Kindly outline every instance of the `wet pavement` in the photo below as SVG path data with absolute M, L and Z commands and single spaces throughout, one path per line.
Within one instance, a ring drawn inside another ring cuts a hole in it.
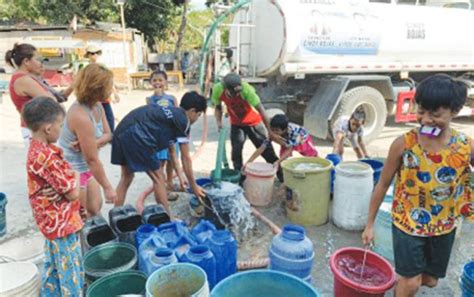
M 0 239 L 0 255 L 8 256 L 18 259 L 34 258 L 41 254 L 43 240 L 37 231 L 31 212 L 27 197 L 25 161 L 26 151 L 23 147 L 19 126 L 19 117 L 10 100 L 4 100 L 0 105 L 0 160 L 1 164 L 0 179 L 0 191 L 6 193 L 8 201 L 7 208 L 7 223 L 8 233 Z M 338 248 L 350 246 L 361 247 L 360 232 L 351 232 L 342 230 L 329 223 L 316 227 L 306 227 L 307 234 L 314 244 L 315 256 L 313 271 L 313 284 L 323 296 L 333 296 L 333 276 L 328 265 L 329 257 Z M 459 237 L 454 246 L 447 277 L 439 282 L 439 286 L 433 289 L 422 288 L 417 296 L 443 297 L 448 296 L 460 296 L 458 280 L 462 265 L 474 257 L 474 224 L 464 223 Z M 239 242 L 239 260 L 257 259 L 268 256 L 268 249 L 273 235 L 268 227 L 259 221 L 256 227 L 248 238 Z M 208 139 L 204 152 L 193 164 L 196 177 L 208 177 L 211 170 L 214 169 L 217 146 L 217 131 L 211 109 L 207 116 L 210 125 Z M 400 125 L 389 122 L 380 137 L 368 146 L 369 153 L 375 157 L 385 157 L 390 144 L 396 137 L 409 130 L 414 124 Z M 274 191 L 273 200 L 270 206 L 257 208 L 280 227 L 290 222 L 286 216 L 283 204 L 285 191 L 276 184 Z M 122 95 L 122 102 L 113 106 L 117 118 L 121 118 L 129 111 L 145 103 L 145 97 L 150 95 L 151 91 L 134 91 L 131 93 Z M 137 174 L 134 182 L 130 188 L 126 203 L 134 205 L 139 194 L 152 183 L 145 174 Z M 107 174 L 113 184 L 118 184 L 120 168 L 110 164 L 110 145 L 99 152 Z M 171 203 L 173 212 L 180 218 L 191 222 L 187 201 L 191 195 L 180 193 L 178 201 Z M 473 136 L 473 120 L 460 118 L 454 123 L 454 127 Z M 192 138 L 195 150 L 200 143 L 202 124 L 200 120 L 192 129 Z M 324 141 L 316 141 L 316 145 L 321 155 L 325 155 L 331 151 L 331 143 Z M 244 149 L 244 158 L 248 158 L 255 149 L 247 142 Z M 355 159 L 353 152 L 347 148 L 345 158 L 347 160 Z M 104 204 L 102 212 L 106 218 L 111 205 Z M 172 90 L 172 94 L 179 96 L 183 91 Z M 150 197 L 146 203 L 153 203 L 154 199 Z M 227 142 L 227 152 L 230 152 L 230 143 Z

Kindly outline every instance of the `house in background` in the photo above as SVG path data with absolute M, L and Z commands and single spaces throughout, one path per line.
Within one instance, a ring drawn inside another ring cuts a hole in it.
M 128 70 L 125 59 L 121 28 L 120 24 L 98 23 L 93 26 L 79 26 L 74 30 L 68 26 L 47 26 L 32 24 L 0 24 L 0 68 L 5 68 L 10 73 L 14 70 L 6 64 L 3 58 L 7 50 L 11 49 L 15 43 L 30 43 L 37 47 L 41 54 L 49 60 L 45 64 L 47 71 L 46 76 L 51 76 L 51 72 L 57 72 L 60 77 L 68 76 L 65 72 L 66 65 L 84 57 L 86 47 L 91 44 L 99 46 L 102 50 L 101 62 L 114 72 L 115 82 L 120 86 L 127 85 L 127 75 L 146 65 L 146 47 L 143 34 L 137 30 L 132 28 L 126 29 L 126 56 L 128 60 Z M 68 78 L 63 81 L 55 79 L 55 84 L 67 84 Z

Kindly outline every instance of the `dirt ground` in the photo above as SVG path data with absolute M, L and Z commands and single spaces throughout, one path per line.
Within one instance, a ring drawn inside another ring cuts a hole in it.
M 40 255 L 43 240 L 36 228 L 27 197 L 25 162 L 26 151 L 20 134 L 19 115 L 6 94 L 0 106 L 0 160 L 1 164 L 0 179 L 0 191 L 6 193 L 8 201 L 7 210 L 7 234 L 0 239 L 0 256 L 7 256 L 18 260 Z M 313 242 L 315 250 L 315 261 L 313 269 L 313 284 L 323 296 L 333 296 L 333 277 L 328 265 L 329 255 L 339 248 L 350 246 L 361 247 L 360 232 L 350 232 L 339 229 L 330 222 L 322 226 L 306 228 L 308 235 Z M 474 224 L 463 223 L 461 234 L 454 247 L 447 277 L 440 282 L 437 288 L 431 289 L 423 288 L 417 296 L 460 296 L 458 281 L 462 265 L 470 259 L 474 258 Z M 240 243 L 239 258 L 243 260 L 267 256 L 272 236 L 270 229 L 259 222 L 256 229 L 250 238 Z M 196 177 L 207 177 L 214 167 L 218 136 L 212 109 L 207 114 L 209 125 L 208 139 L 203 153 L 193 164 Z M 394 124 L 391 119 L 377 140 L 368 145 L 369 155 L 376 157 L 385 157 L 390 144 L 396 137 L 409 130 L 414 124 Z M 116 118 L 120 119 L 129 111 L 145 103 L 145 97 L 152 93 L 148 90 L 122 92 L 120 103 L 113 105 Z M 284 191 L 275 187 L 272 205 L 259 209 L 280 226 L 290 222 L 286 216 L 282 204 Z M 134 182 L 130 188 L 126 203 L 135 204 L 137 196 L 151 184 L 146 174 L 137 174 Z M 101 150 L 101 158 L 111 182 L 116 185 L 119 179 L 120 168 L 110 164 L 110 145 Z M 172 203 L 173 210 L 180 218 L 189 219 L 187 204 L 190 195 L 181 194 L 177 202 Z M 470 135 L 474 135 L 474 120 L 467 118 L 460 118 L 453 123 L 453 127 Z M 199 146 L 203 127 L 201 119 L 192 129 L 192 137 L 194 149 Z M 324 156 L 331 151 L 331 142 L 318 140 L 316 144 L 320 154 Z M 244 148 L 244 158 L 248 158 L 254 149 L 249 141 Z M 345 160 L 356 160 L 355 155 L 349 148 L 345 154 Z M 184 91 L 172 88 L 170 92 L 179 98 Z M 104 204 L 102 212 L 106 218 L 111 205 Z M 154 199 L 150 197 L 146 203 L 153 203 Z M 227 142 L 227 152 L 230 152 L 230 143 Z M 71 100 L 66 104 L 66 108 L 71 104 Z M 188 85 L 186 89 L 193 89 Z

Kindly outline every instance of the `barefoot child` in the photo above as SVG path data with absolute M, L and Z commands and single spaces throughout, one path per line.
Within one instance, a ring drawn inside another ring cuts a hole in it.
M 68 162 L 64 159 L 62 150 L 53 144 L 58 140 L 65 114 L 61 106 L 51 98 L 45 97 L 37 97 L 25 104 L 22 113 L 22 117 L 27 126 L 32 132 L 32 138 L 29 148 L 27 162 L 28 186 L 29 198 L 35 220 L 39 229 L 46 238 L 45 247 L 45 259 L 42 280 L 41 296 L 83 296 L 84 276 L 79 239 L 77 233 L 83 226 L 79 211 L 79 174 L 73 171 Z
M 280 163 L 292 155 L 294 150 L 304 156 L 311 157 L 315 157 L 319 155 L 314 145 L 311 137 L 305 128 L 293 123 L 290 123 L 287 117 L 281 113 L 273 117 L 270 122 L 270 128 L 273 133 L 279 136 L 281 140 L 279 143 L 281 146 L 280 153 L 280 157 L 274 164 L 275 167 L 279 167 Z M 253 162 L 259 155 L 261 155 L 266 148 L 271 145 L 271 142 L 267 140 L 257 149 L 247 162 L 246 164 Z
M 451 121 L 463 106 L 466 100 L 467 92 L 464 84 L 446 75 L 434 75 L 424 80 L 417 88 L 415 98 L 418 107 L 417 120 L 420 126 L 397 138 L 392 144 L 380 179 L 373 193 L 369 211 L 368 223 L 362 235 L 363 244 L 368 245 L 374 238 L 374 223 L 378 209 L 393 178 L 396 174 L 395 194 L 392 209 L 393 224 L 392 232 L 396 272 L 399 276 L 395 291 L 396 297 L 415 296 L 420 286 L 436 287 L 439 278 L 445 278 L 456 231 L 455 221 L 460 215 L 474 220 L 473 194 L 470 185 L 471 166 L 474 164 L 472 139 L 450 127 Z
M 204 197 L 204 191 L 195 182 L 192 169 L 192 163 L 188 144 L 185 140 L 189 135 L 190 125 L 194 123 L 207 108 L 207 103 L 204 97 L 195 92 L 188 92 L 183 97 L 179 107 L 161 107 L 146 105 L 132 111 L 122 119 L 115 131 L 112 143 L 112 164 L 121 165 L 121 178 L 117 190 L 117 199 L 114 204 L 119 207 L 124 203 L 127 191 L 134 178 L 134 172 L 146 172 L 152 180 L 157 204 L 161 203 L 171 217 L 171 214 L 166 193 L 165 182 L 159 172 L 160 162 L 156 157 L 156 152 L 168 148 L 175 157 L 175 143 L 179 142 L 181 153 L 181 158 L 187 179 L 196 197 Z
M 147 105 L 156 105 L 162 107 L 174 107 L 178 106 L 177 100 L 174 96 L 164 93 L 167 88 L 167 75 L 165 71 L 157 70 L 151 74 L 150 78 L 150 82 L 154 89 L 154 92 L 152 96 L 146 98 Z M 172 164 L 173 160 L 169 154 L 168 149 L 167 148 L 157 152 L 157 157 L 161 165 L 159 169 L 164 178 L 165 174 L 165 169 L 166 167 L 166 172 L 167 190 L 173 190 L 173 169 L 175 169 L 182 189 L 185 190 L 184 179 L 180 165 L 181 164 Z M 175 145 L 176 151 L 179 155 L 179 145 Z
M 356 154 L 358 159 L 367 158 L 369 157 L 367 151 L 363 138 L 364 131 L 363 126 L 365 122 L 365 112 L 356 110 L 350 117 L 344 116 L 338 119 L 335 123 L 333 127 L 333 134 L 334 138 L 333 153 L 338 155 L 342 158 L 344 151 L 344 139 L 346 138 L 350 141 L 353 148 Z

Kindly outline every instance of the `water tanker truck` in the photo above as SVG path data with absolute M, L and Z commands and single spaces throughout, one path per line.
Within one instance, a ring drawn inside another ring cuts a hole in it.
M 427 76 L 438 73 L 446 73 L 463 80 L 469 87 L 469 100 L 459 115 L 472 116 L 474 104 L 474 38 L 471 32 L 474 27 L 474 12 L 471 1 L 425 0 L 254 0 L 240 2 L 235 6 L 223 12 L 211 29 L 206 41 L 213 42 L 215 70 L 220 66 L 219 48 L 229 47 L 233 50 L 236 69 L 244 79 L 254 85 L 267 109 L 279 109 L 288 115 L 290 119 L 305 126 L 314 136 L 325 139 L 331 137 L 331 126 L 339 117 L 350 114 L 358 108 L 366 113 L 365 134 L 366 142 L 375 139 L 382 130 L 389 115 L 395 115 L 396 123 L 415 120 L 413 96 L 417 84 Z M 223 32 L 223 26 L 229 27 L 229 44 L 223 45 L 218 35 Z M 224 22 L 226 16 L 233 19 L 230 23 Z

